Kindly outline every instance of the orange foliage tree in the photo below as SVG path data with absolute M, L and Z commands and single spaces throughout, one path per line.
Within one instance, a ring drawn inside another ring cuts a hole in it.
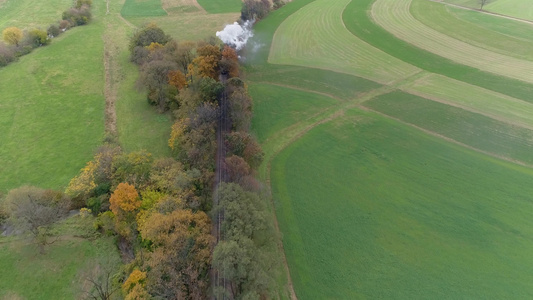
M 177 70 L 178 71 L 170 71 L 168 74 L 168 80 L 169 78 L 168 84 L 169 84 L 175 87 L 179 90 L 181 90 L 188 85 L 185 76 L 181 71 Z
M 127 183 L 120 183 L 115 190 L 111 196 L 110 201 L 111 206 L 110 207 L 111 211 L 117 216 L 119 216 L 133 212 L 141 206 L 141 202 L 139 198 L 139 195 L 134 186 Z
M 147 264 L 149 268 L 148 277 L 150 278 L 147 288 L 152 295 L 167 299 L 207 299 L 209 269 L 214 238 L 211 234 L 211 223 L 209 217 L 203 212 L 194 213 L 190 210 L 179 209 L 167 214 L 153 213 L 140 229 L 141 237 L 151 244 L 151 250 L 147 256 Z

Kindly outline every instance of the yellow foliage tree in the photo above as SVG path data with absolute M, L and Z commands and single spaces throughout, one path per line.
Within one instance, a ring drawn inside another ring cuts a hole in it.
M 10 44 L 19 46 L 18 45 L 23 36 L 23 31 L 16 27 L 9 27 L 5 29 L 4 29 L 2 33 L 3 40 Z
M 161 44 L 156 42 L 153 42 L 148 46 L 145 47 L 151 52 L 153 52 L 159 49 L 161 49 L 165 47 Z
M 170 138 L 168 142 L 169 147 L 174 151 L 175 149 L 176 151 L 179 146 L 179 144 L 184 134 L 188 128 L 187 124 L 191 121 L 187 118 L 183 119 L 178 120 L 172 125 L 171 130 L 171 134 Z
M 72 178 L 66 190 L 66 194 L 72 197 L 77 197 L 81 195 L 86 195 L 90 193 L 96 186 L 95 179 L 95 171 L 98 167 L 98 163 L 94 161 L 89 161 L 84 168 L 82 168 L 80 173 L 77 177 Z
M 125 300 L 140 300 L 147 299 L 149 296 L 145 288 L 146 282 L 146 277 L 147 277 L 146 273 L 136 269 L 129 276 L 122 286 L 122 289 L 126 295 Z
M 120 183 L 117 187 L 113 193 L 110 198 L 110 209 L 116 216 L 120 216 L 124 213 L 129 213 L 134 211 L 141 206 L 141 202 L 139 198 L 139 195 L 134 186 L 127 183 Z

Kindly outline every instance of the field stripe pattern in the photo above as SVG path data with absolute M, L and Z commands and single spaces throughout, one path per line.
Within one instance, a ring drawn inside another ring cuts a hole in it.
M 519 59 L 486 50 L 455 39 L 451 37 L 426 26 L 411 15 L 409 8 L 412 0 L 377 0 L 372 7 L 372 16 L 376 23 L 399 38 L 423 49 L 465 65 L 471 66 L 486 71 L 531 83 L 533 83 L 533 62 Z
M 319 0 L 307 5 L 288 18 L 279 26 L 274 37 L 268 62 L 278 64 L 299 65 L 326 69 L 359 76 L 379 82 L 389 82 L 406 77 L 418 71 L 418 69 L 395 58 L 371 46 L 352 35 L 344 26 L 340 17 L 345 7 L 351 0 L 340 0 L 332 2 L 327 0 Z

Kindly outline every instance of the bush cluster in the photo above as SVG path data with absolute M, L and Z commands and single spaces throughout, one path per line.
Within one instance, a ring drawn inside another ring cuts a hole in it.
M 2 32 L 2 37 L 5 42 L 0 42 L 0 67 L 5 66 L 14 61 L 19 57 L 27 54 L 36 48 L 50 44 L 52 38 L 56 37 L 65 31 L 72 27 L 83 25 L 87 24 L 91 19 L 91 10 L 92 0 L 77 0 L 75 6 L 63 12 L 62 19 L 55 24 L 51 24 L 46 31 L 36 28 L 24 31 L 14 27 L 5 28 Z

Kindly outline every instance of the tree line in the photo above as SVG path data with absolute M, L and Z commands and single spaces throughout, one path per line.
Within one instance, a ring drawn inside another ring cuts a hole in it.
M 76 0 L 74 6 L 63 12 L 61 20 L 56 23 L 50 25 L 46 31 L 39 28 L 35 28 L 23 31 L 22 29 L 15 27 L 11 27 L 5 28 L 2 32 L 2 37 L 5 42 L 0 42 L 0 67 L 6 66 L 12 62 L 17 60 L 18 57 L 28 54 L 34 49 L 39 47 L 48 45 L 52 39 L 72 27 L 88 24 L 92 17 L 91 10 L 92 0 Z
M 208 299 L 213 293 L 224 294 L 227 299 L 266 299 L 274 296 L 274 267 L 280 261 L 274 254 L 276 233 L 269 218 L 261 184 L 255 179 L 256 171 L 263 159 L 263 153 L 259 144 L 250 132 L 253 104 L 245 83 L 241 78 L 237 51 L 213 38 L 197 42 L 179 42 L 174 40 L 155 24 L 148 24 L 135 32 L 129 46 L 131 61 L 139 66 L 140 77 L 135 85 L 146 94 L 146 100 L 161 113 L 170 114 L 174 120 L 168 142 L 172 156 L 155 160 L 147 151 L 125 153 L 114 139 L 107 139 L 77 176 L 72 179 L 64 192 L 47 190 L 26 186 L 10 191 L 0 207 L 0 223 L 8 222 L 18 229 L 30 232 L 42 253 L 54 237 L 50 230 L 54 223 L 66 217 L 69 210 L 81 208 L 81 215 L 95 215 L 94 227 L 100 234 L 114 236 L 125 266 L 115 276 L 103 276 L 105 283 L 92 278 L 90 296 L 94 299 L 111 299 L 115 297 L 129 299 Z M 213 206 L 215 160 L 217 145 L 216 133 L 221 110 L 220 104 L 223 97 L 228 101 L 228 118 L 231 129 L 222 137 L 227 153 L 222 159 L 223 181 L 217 188 L 219 203 Z M 223 239 L 217 244 L 212 232 L 212 218 L 223 211 L 222 233 Z M 211 269 L 218 270 L 228 284 L 211 289 L 210 274 Z

